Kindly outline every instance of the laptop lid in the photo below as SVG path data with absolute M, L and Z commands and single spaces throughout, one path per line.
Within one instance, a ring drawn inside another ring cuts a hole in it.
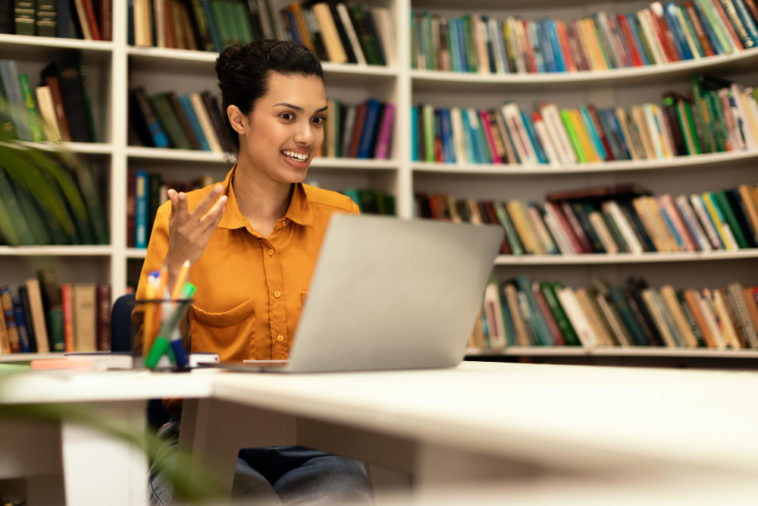
M 295 372 L 342 371 L 450 367 L 461 361 L 481 303 L 483 292 L 503 237 L 503 228 L 495 226 L 464 224 L 427 220 L 403 220 L 389 217 L 339 214 L 331 218 L 319 256 L 291 351 L 287 370 Z

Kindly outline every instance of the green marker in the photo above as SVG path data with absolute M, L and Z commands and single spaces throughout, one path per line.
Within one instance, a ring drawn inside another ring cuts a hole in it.
M 145 360 L 146 368 L 154 369 L 163 355 L 170 350 L 171 346 L 170 338 L 172 331 L 184 313 L 186 308 L 189 307 L 189 302 L 163 302 L 164 305 L 162 313 L 164 316 L 170 313 L 170 317 L 164 318 L 158 335 Z M 186 282 L 179 297 L 182 299 L 191 299 L 197 289 L 192 283 Z

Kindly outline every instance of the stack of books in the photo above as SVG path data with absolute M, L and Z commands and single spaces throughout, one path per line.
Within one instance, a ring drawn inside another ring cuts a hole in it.
M 336 63 L 352 63 L 376 65 L 387 65 L 393 54 L 393 30 L 389 10 L 383 7 L 365 7 L 358 4 L 347 6 L 342 2 L 293 2 L 280 9 L 274 0 L 194 0 L 190 2 L 171 0 L 135 0 L 129 5 L 130 15 L 134 21 L 129 42 L 134 45 L 199 50 L 220 51 L 229 45 L 263 39 L 295 40 L 313 50 L 321 60 Z
M 584 17 L 567 21 L 548 18 L 529 20 L 513 16 L 501 19 L 481 14 L 471 14 L 455 18 L 411 10 L 412 67 L 417 69 L 496 74 L 593 71 L 654 65 L 691 60 L 752 49 L 758 45 L 758 4 L 753 0 L 689 0 L 681 4 L 657 1 L 638 11 L 614 14 L 600 10 Z
M 699 75 L 692 77 L 690 93 L 664 92 L 662 104 L 647 103 L 635 105 L 628 109 L 621 107 L 600 108 L 590 104 L 575 108 L 559 108 L 554 104 L 541 102 L 530 114 L 512 101 L 497 109 L 482 109 L 455 107 L 414 106 L 411 110 L 412 160 L 417 161 L 448 163 L 547 165 L 555 166 L 628 160 L 654 160 L 706 153 L 752 150 L 758 149 L 758 89 L 716 78 Z
M 337 158 L 344 157 L 368 159 L 388 159 L 391 155 L 392 135 L 394 131 L 395 109 L 394 104 L 371 98 L 360 104 L 349 104 L 333 99 L 328 100 L 328 116 L 324 141 L 321 152 L 322 156 Z
M 79 352 L 111 351 L 111 290 L 109 284 L 79 283 L 58 285 L 55 270 L 45 269 L 37 272 L 36 277 L 28 279 L 18 287 L 15 295 L 8 286 L 0 286 L 0 354 L 16 353 Z
M 525 274 L 500 284 L 494 277 L 486 287 L 481 317 L 472 333 L 470 345 L 486 349 L 501 349 L 508 346 L 582 346 L 588 348 L 620 346 L 661 346 L 669 348 L 758 349 L 758 286 L 744 286 L 738 282 L 731 282 L 726 289 L 678 289 L 670 285 L 653 288 L 642 278 L 630 277 L 623 286 L 612 286 L 600 279 L 594 279 L 591 288 L 570 288 L 559 282 L 533 281 Z
M 729 251 L 758 247 L 758 186 L 751 184 L 743 184 L 735 188 L 677 196 L 666 194 L 655 196 L 648 190 L 633 184 L 622 184 L 610 187 L 596 187 L 548 194 L 545 203 L 521 200 L 501 201 L 477 201 L 473 199 L 457 199 L 441 193 L 432 195 L 416 194 L 416 216 L 443 220 L 501 225 L 506 232 L 501 250 L 502 254 L 521 255 L 537 254 L 568 255 L 591 253 L 615 253 Z

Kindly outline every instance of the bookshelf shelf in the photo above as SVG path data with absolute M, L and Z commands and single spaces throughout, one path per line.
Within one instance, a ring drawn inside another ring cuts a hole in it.
M 57 256 L 109 256 L 113 254 L 113 248 L 110 246 L 23 246 L 19 247 L 5 246 L 0 246 L 0 256 L 48 256 L 52 257 Z
M 412 70 L 410 74 L 414 87 L 418 91 L 467 91 L 474 87 L 478 90 L 505 91 L 531 91 L 558 87 L 564 89 L 606 88 L 611 86 L 628 87 L 653 83 L 665 83 L 671 80 L 686 77 L 694 73 L 708 71 L 728 72 L 750 70 L 758 66 L 758 47 L 733 54 L 713 56 L 696 60 L 674 62 L 663 65 L 655 65 L 599 71 L 588 71 L 553 73 L 483 74 L 440 71 Z
M 694 252 L 656 253 L 629 254 L 631 253 L 607 254 L 565 255 L 526 255 L 522 256 L 500 255 L 495 259 L 495 265 L 502 266 L 541 265 L 583 265 L 606 264 L 631 264 L 673 262 L 689 262 L 722 261 L 753 259 L 758 258 L 758 249 L 745 249 L 747 250 L 729 251 Z
M 93 41 L 76 39 L 8 34 L 0 34 L 0 50 L 7 56 L 17 57 L 17 52 L 24 47 L 35 47 L 38 55 L 41 49 L 48 48 L 58 51 L 61 49 L 73 49 L 85 52 L 111 52 L 114 46 L 112 42 L 108 41 Z
M 146 255 L 146 249 L 138 248 L 128 248 L 126 251 L 126 258 L 131 259 L 144 259 Z
M 112 144 L 106 143 L 65 142 L 19 142 L 19 144 L 26 145 L 30 147 L 52 151 L 56 151 L 60 150 L 74 153 L 92 155 L 110 155 L 113 150 Z
M 746 164 L 758 160 L 758 151 L 748 150 L 749 151 L 712 153 L 690 156 L 682 156 L 666 159 L 630 161 L 620 161 L 557 166 L 543 165 L 468 164 L 452 164 L 421 162 L 413 162 L 412 171 L 420 173 L 473 174 L 496 175 L 535 175 L 580 174 L 637 171 L 707 169 L 722 166 L 733 166 L 739 164 Z
M 467 348 L 467 356 L 490 357 L 536 357 L 559 356 L 629 357 L 655 357 L 688 358 L 741 358 L 758 360 L 758 351 L 744 350 L 720 350 L 652 347 L 604 347 L 598 348 L 568 347 L 533 347 L 513 347 L 497 350 L 490 350 L 475 348 Z

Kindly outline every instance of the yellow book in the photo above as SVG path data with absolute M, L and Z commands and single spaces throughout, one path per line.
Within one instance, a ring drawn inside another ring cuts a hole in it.
M 638 197 L 633 199 L 632 204 L 643 225 L 643 226 L 658 252 L 662 252 L 666 251 L 663 241 L 659 234 L 658 234 L 655 226 L 650 216 L 649 208 L 643 201 L 644 197 Z
M 731 234 L 725 233 L 724 224 L 720 218 L 720 214 L 715 207 L 711 194 L 708 192 L 703 192 L 701 195 L 704 203 L 716 230 L 726 250 L 730 251 L 738 249 L 737 248 L 736 244 L 729 239 Z
M 513 221 L 517 232 L 527 253 L 533 254 L 537 254 L 540 250 L 537 244 L 538 242 L 531 228 L 529 220 L 525 212 L 525 207 L 519 201 L 513 200 L 506 203 L 507 210 Z
M 311 10 L 321 31 L 322 38 L 327 54 L 329 61 L 333 63 L 347 63 L 347 57 L 340 38 L 339 33 L 327 3 L 320 2 L 313 5 Z
M 648 122 L 645 116 L 644 107 L 641 105 L 636 105 L 631 107 L 631 116 L 633 121 L 637 127 L 639 133 L 639 137 L 645 154 L 645 159 L 654 159 L 658 158 L 656 151 L 654 147 L 650 129 L 649 130 Z
M 584 152 L 587 162 L 594 163 L 602 161 L 593 144 L 585 127 L 578 109 L 571 109 L 570 112 L 571 120 Z
M 592 70 L 607 70 L 608 68 L 597 38 L 597 34 L 593 20 L 590 18 L 585 18 L 581 20 L 579 25 L 581 33 L 580 35 L 584 40 L 589 51 L 589 55 L 592 65 Z
M 684 340 L 684 345 L 693 348 L 697 347 L 697 340 L 688 322 L 676 295 L 674 288 L 670 285 L 665 285 L 660 288 L 660 292 L 663 300 L 667 306 L 669 311 L 672 315 L 679 331 Z
M 724 295 L 724 291 L 719 289 L 713 291 L 713 301 L 715 309 L 719 319 L 724 338 L 725 344 L 735 349 L 739 349 L 743 347 L 740 342 L 726 301 Z
M 664 247 L 667 248 L 663 251 L 674 252 L 679 251 L 679 247 L 671 231 L 663 218 L 660 208 L 655 197 L 649 196 L 643 197 L 645 205 L 648 207 L 655 226 L 663 240 Z

